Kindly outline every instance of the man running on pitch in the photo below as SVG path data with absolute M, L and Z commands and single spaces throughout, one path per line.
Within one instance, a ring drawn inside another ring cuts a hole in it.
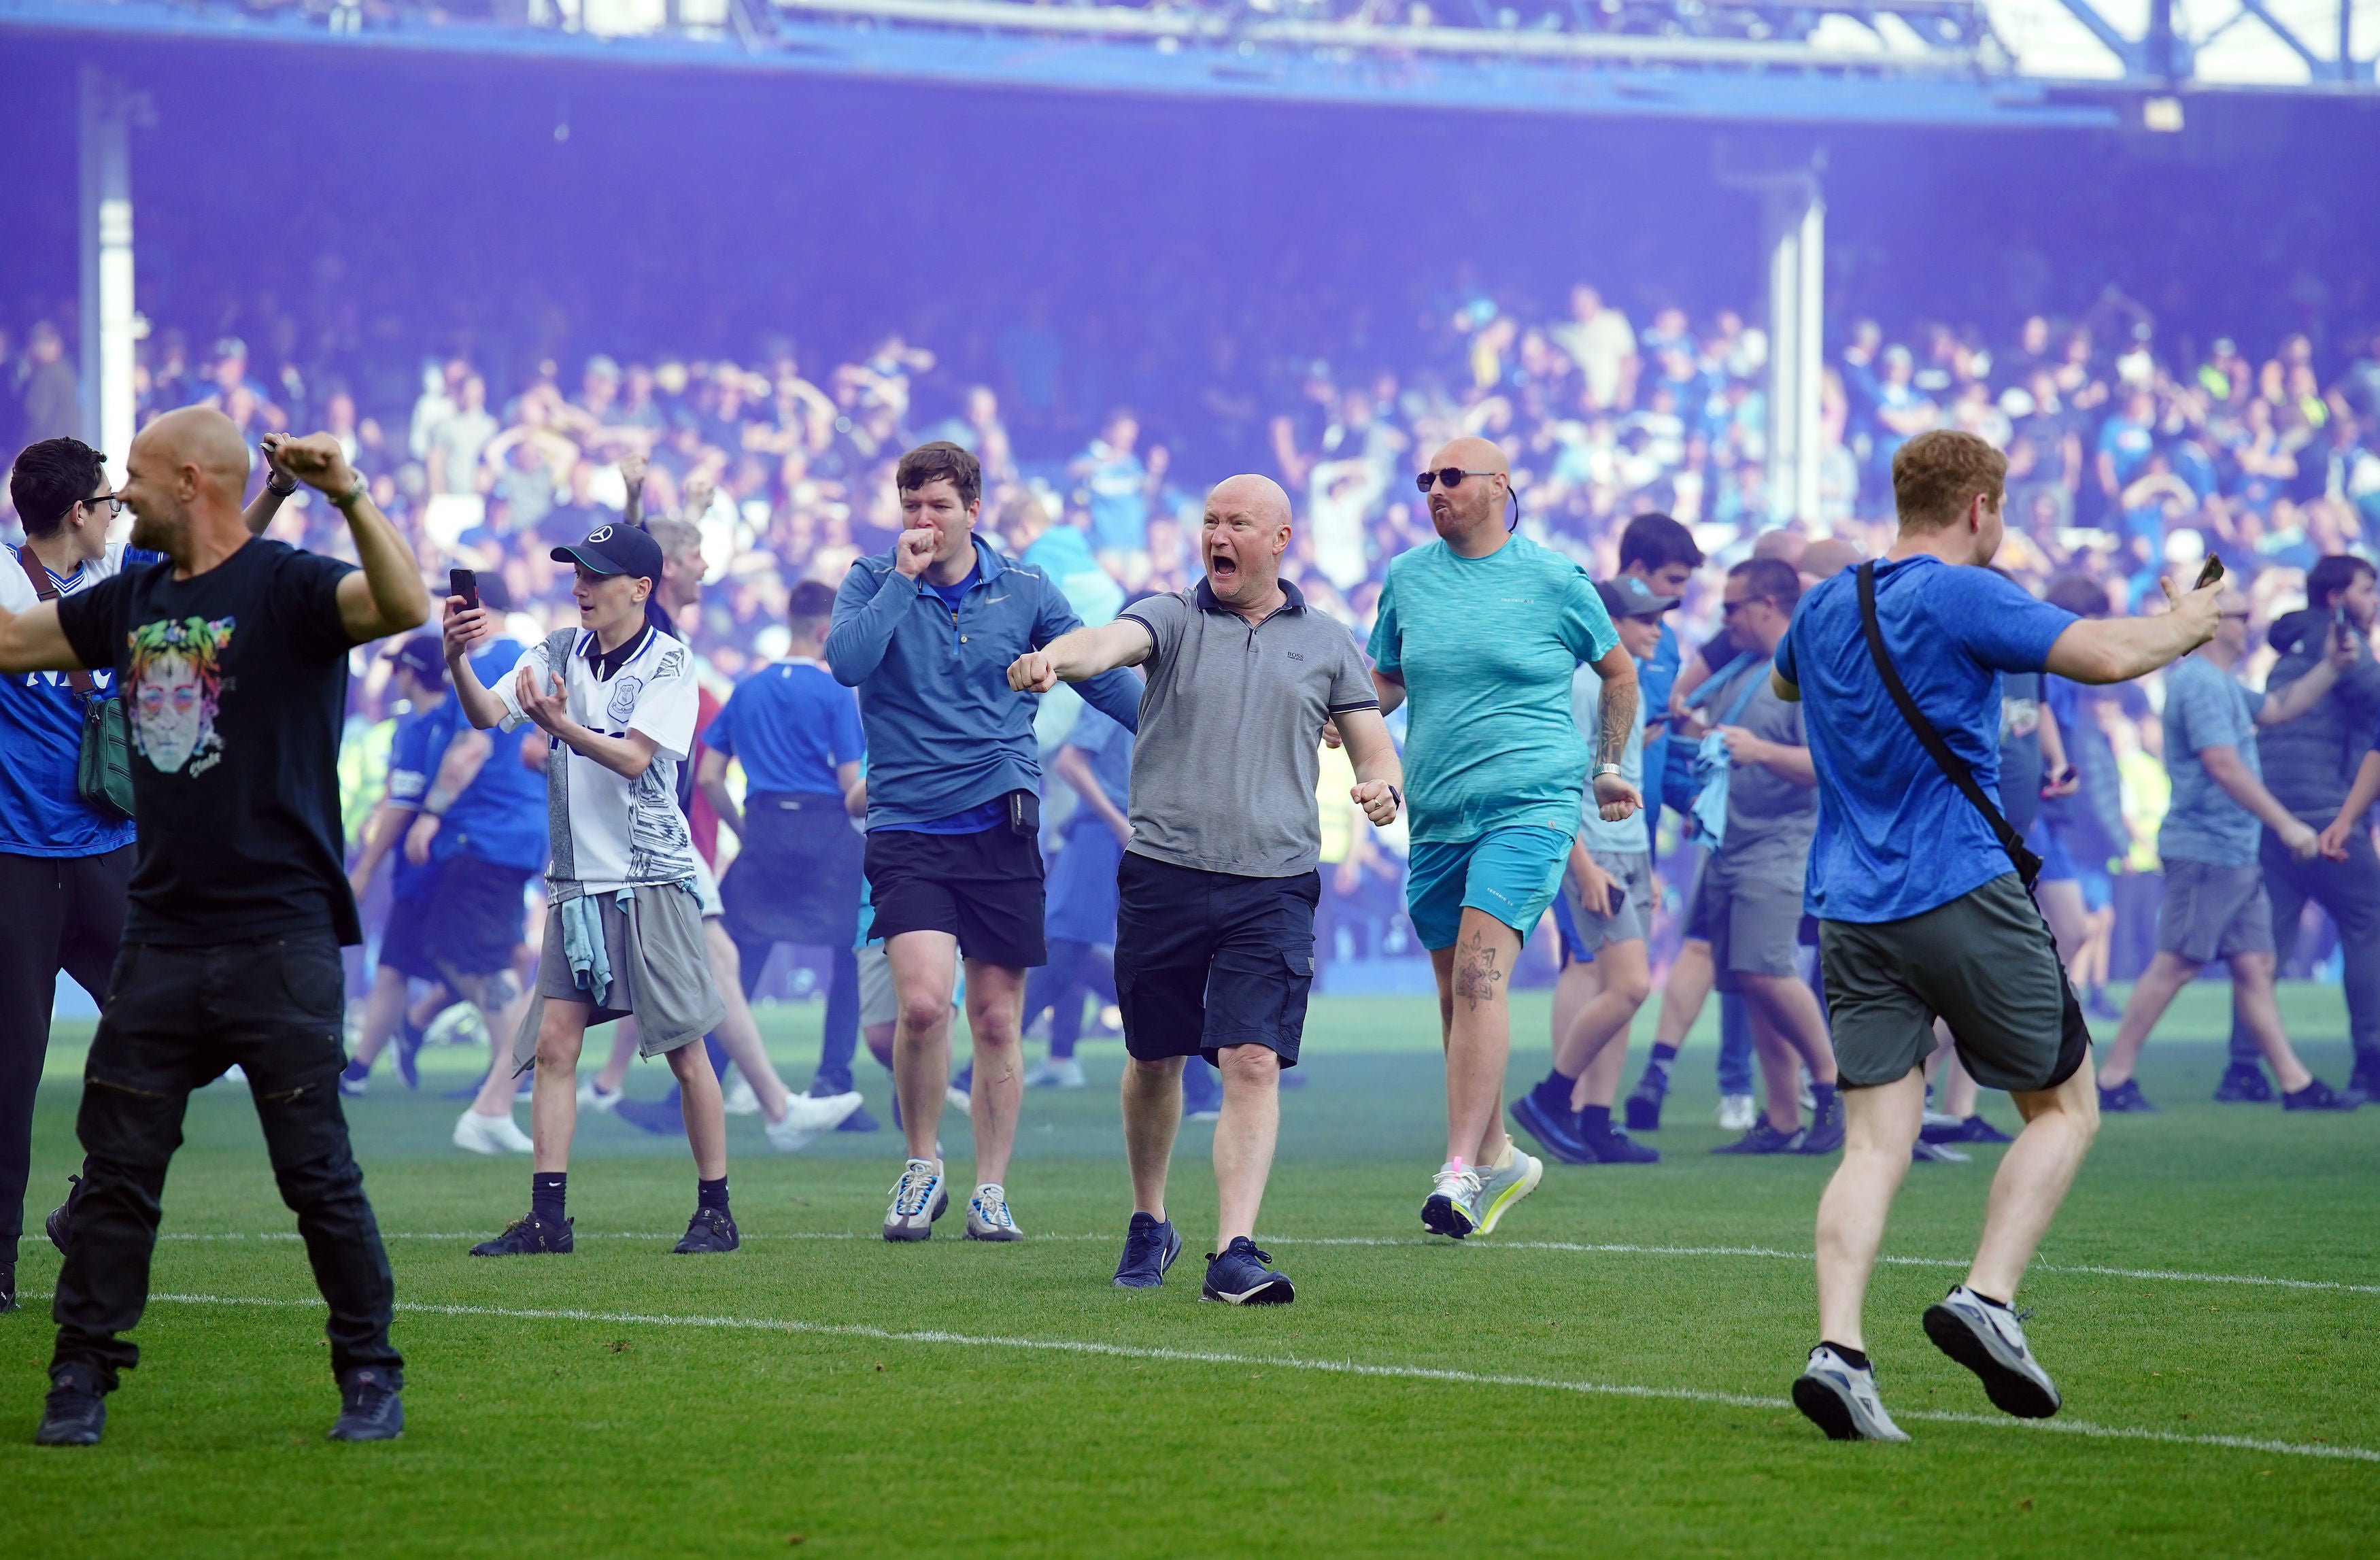
M 1640 793 L 1622 778 L 1621 758 L 1636 722 L 1636 670 L 1592 583 L 1572 561 L 1509 531 L 1504 516 L 1512 497 L 1506 457 L 1493 443 L 1465 436 L 1442 446 L 1417 479 L 1440 540 L 1401 555 L 1390 566 L 1369 648 L 1384 715 L 1412 699 L 1405 754 L 1412 786 L 1408 908 L 1417 937 L 1432 953 L 1446 1049 L 1449 1127 L 1446 1157 L 1421 1213 L 1426 1227 L 1454 1237 L 1492 1231 L 1505 1211 L 1537 1184 L 1540 1163 L 1516 1150 L 1500 1124 L 1510 1038 L 1509 980 L 1523 943 L 1556 894 L 1577 826 L 1590 758 L 1570 714 L 1572 673 L 1589 663 L 1605 681 L 1592 766 L 1599 816 L 1619 823 L 1641 808 Z
M 1289 497 L 1269 478 L 1243 474 L 1217 485 L 1207 501 L 1201 542 L 1207 578 L 1195 588 L 1138 602 L 1110 625 L 1075 630 L 1011 664 L 1010 686 L 1035 693 L 1130 664 L 1148 666 L 1130 790 L 1132 837 L 1120 867 L 1115 972 L 1129 1057 L 1121 1096 L 1135 1205 L 1114 1284 L 1155 1287 L 1182 1248 L 1163 1198 L 1171 1153 L 1181 1119 L 1184 1058 L 1201 1054 L 1221 1071 L 1224 1094 L 1213 1141 L 1220 1221 L 1202 1294 L 1234 1304 L 1290 1302 L 1294 1288 L 1251 1239 L 1277 1137 L 1280 1070 L 1296 1063 L 1313 969 L 1313 918 L 1319 893 L 1320 822 L 1315 798 L 1323 725 L 1335 720 L 1359 781 L 1350 793 L 1376 826 L 1393 822 L 1400 805 L 1401 767 L 1354 639 L 1278 576 L 1292 530 Z
M 2050 934 L 2002 840 L 2015 837 L 1988 800 L 1998 786 L 2002 672 L 2046 672 L 2094 685 L 2129 680 L 2170 663 L 2216 632 L 2220 588 L 2167 591 L 2173 610 L 2156 617 L 2081 620 L 1985 568 L 2001 541 L 2005 458 L 1975 435 L 1937 430 L 1905 445 L 1892 462 L 1900 534 L 1884 561 L 1830 578 L 1806 595 L 1778 652 L 1773 676 L 1779 697 L 1802 701 L 1820 800 L 1805 904 L 1820 922 L 1820 950 L 1846 1118 L 1845 1154 L 1819 1205 L 1815 1241 L 1821 1340 L 1793 1388 L 1794 1402 L 1833 1439 L 1905 1439 L 1880 1404 L 1862 1331 L 1864 1301 L 1891 1202 L 1919 1138 L 1935 1019 L 1947 1019 L 1966 1068 L 1984 1086 L 2009 1090 L 2025 1124 L 1995 1176 L 1981 1242 L 1966 1279 L 1924 1315 L 1928 1337 L 1981 1378 L 1993 1404 L 2022 1418 L 2054 1415 L 2061 1400 L 2010 1309 L 2023 1272 L 2096 1134 L 2098 1114 L 2089 1035 Z M 1863 594 L 1872 591 L 1880 658 L 1864 624 Z M 1912 707 L 1907 719 L 1878 661 L 1892 666 Z M 1912 719 L 1943 743 L 1937 762 Z M 1971 779 L 1973 800 L 1950 775 Z

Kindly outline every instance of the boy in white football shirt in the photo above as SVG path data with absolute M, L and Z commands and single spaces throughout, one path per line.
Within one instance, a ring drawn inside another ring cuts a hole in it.
M 648 605 L 664 567 L 660 547 L 641 528 L 600 527 L 579 543 L 552 550 L 554 561 L 574 564 L 580 625 L 532 646 L 492 692 L 471 671 L 468 648 L 493 629 L 486 614 L 451 597 L 446 606 L 445 655 L 464 713 L 479 729 L 531 721 L 547 734 L 552 862 L 548 871 L 550 908 L 532 1004 L 512 1048 L 516 1070 L 535 1064 L 531 1115 L 535 1165 L 530 1213 L 472 1253 L 490 1256 L 571 1251 L 572 1223 L 565 1214 L 567 1159 L 577 1115 L 576 1069 L 588 1026 L 635 1015 L 645 1055 L 666 1054 L 682 1091 L 684 1119 L 698 1173 L 698 1207 L 678 1253 L 735 1250 L 740 1240 L 728 1207 L 724 1115 L 717 1079 L 701 1041 L 726 1011 L 709 970 L 691 835 L 676 797 L 675 773 L 693 749 L 698 696 L 689 653 Z

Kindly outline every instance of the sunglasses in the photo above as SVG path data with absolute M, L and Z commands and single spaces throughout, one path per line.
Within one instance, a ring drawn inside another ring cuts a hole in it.
M 1416 490 L 1424 494 L 1430 493 L 1434 482 L 1439 484 L 1451 491 L 1458 487 L 1465 477 L 1492 477 L 1502 473 L 1482 470 L 1469 470 L 1451 467 L 1432 471 L 1423 471 L 1415 476 Z

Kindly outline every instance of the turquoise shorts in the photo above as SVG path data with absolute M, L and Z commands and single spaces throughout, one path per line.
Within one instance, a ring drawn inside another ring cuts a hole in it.
M 1573 837 L 1541 825 L 1500 829 L 1461 843 L 1413 842 L 1409 861 L 1407 895 L 1410 918 L 1422 945 L 1431 950 L 1451 947 L 1457 942 L 1463 908 L 1475 908 L 1525 936 L 1536 926 L 1559 890 Z

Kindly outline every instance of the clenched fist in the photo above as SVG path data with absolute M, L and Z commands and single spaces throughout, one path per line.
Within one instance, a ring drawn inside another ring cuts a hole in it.
M 1054 663 L 1048 652 L 1036 650 L 1021 654 L 1008 666 L 1008 685 L 1015 691 L 1037 693 L 1050 692 L 1059 681 Z

